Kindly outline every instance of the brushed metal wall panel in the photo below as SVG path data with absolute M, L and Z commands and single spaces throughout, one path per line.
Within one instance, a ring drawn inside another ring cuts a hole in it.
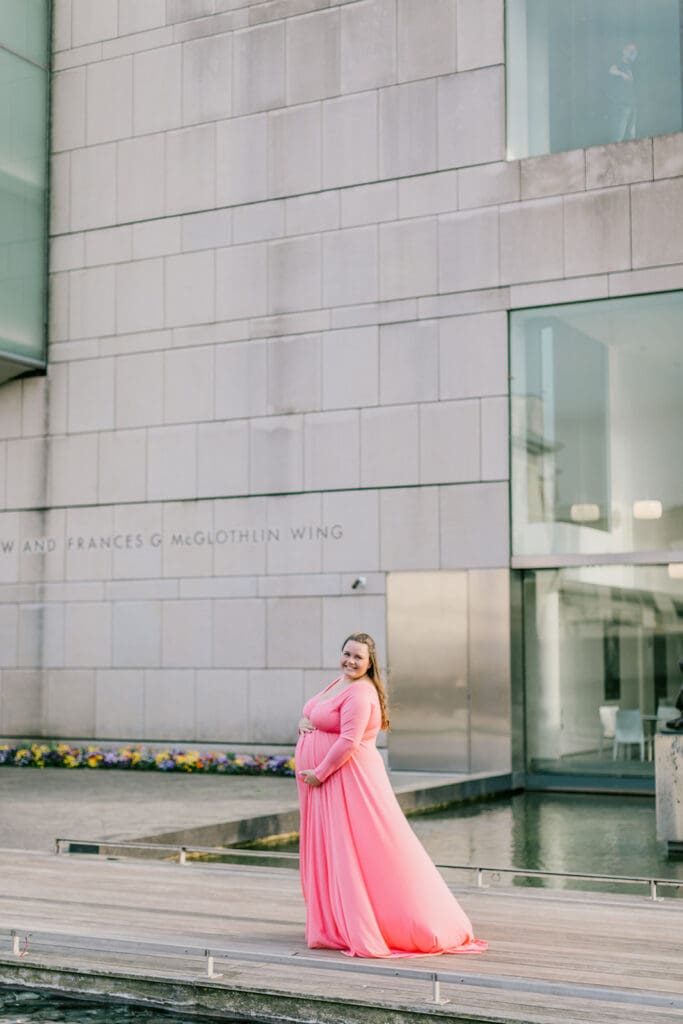
M 387 612 L 388 660 L 392 726 L 389 742 L 389 759 L 392 767 L 400 769 L 468 771 L 469 767 L 468 621 L 467 614 L 468 595 L 467 572 L 390 573 L 387 580 Z
M 470 766 L 472 771 L 510 771 L 512 766 L 511 734 L 512 730 L 511 713 L 510 588 L 508 569 L 488 570 L 472 570 L 468 571 L 469 669 L 471 757 Z

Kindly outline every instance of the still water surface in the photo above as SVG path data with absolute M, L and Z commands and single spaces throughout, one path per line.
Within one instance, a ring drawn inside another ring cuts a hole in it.
M 561 872 L 591 873 L 604 875 L 683 879 L 683 861 L 667 859 L 663 844 L 656 841 L 655 800 L 651 797 L 574 794 L 526 793 L 509 798 L 468 804 L 450 811 L 411 818 L 411 825 L 438 864 L 470 864 L 475 866 L 512 867 Z M 572 888 L 591 888 L 591 884 L 570 880 L 542 882 L 530 879 L 530 884 Z M 601 883 L 601 890 L 633 894 L 639 891 L 636 887 Z M 683 890 L 663 889 L 662 894 L 683 896 Z M 528 884 L 519 879 L 516 884 Z
M 440 866 L 459 865 L 597 874 L 601 875 L 675 879 L 683 880 L 683 860 L 668 860 L 663 845 L 656 841 L 655 800 L 650 796 L 532 793 L 528 792 L 511 797 L 473 802 L 449 810 L 410 817 L 411 825 L 434 861 Z M 625 894 L 647 894 L 647 887 L 605 883 L 591 883 L 567 879 L 514 879 L 503 875 L 498 879 L 486 879 L 493 884 L 510 884 L 579 889 L 594 889 Z M 465 883 L 472 877 L 468 874 L 448 875 L 448 881 Z M 663 888 L 661 895 L 683 897 L 683 890 Z M 295 841 L 280 848 L 295 851 L 298 847 Z
M 469 804 L 447 811 L 411 818 L 411 824 L 437 864 L 530 868 L 544 870 L 681 879 L 683 883 L 683 861 L 668 860 L 655 835 L 655 804 L 653 798 L 539 793 L 525 793 L 513 797 Z M 198 1019 L 165 1014 L 160 1011 L 51 999 L 31 993 L 0 989 L 0 1024 L 160 1024 L 198 1024 Z M 591 883 L 561 880 L 516 880 L 514 884 L 548 885 L 556 887 L 591 888 Z M 600 884 L 602 890 L 635 894 L 635 888 Z M 662 893 L 683 898 L 683 890 L 666 890 Z M 503 876 L 492 884 L 513 884 Z
M 47 996 L 37 993 L 4 988 L 0 987 L 0 1024 L 202 1024 L 202 1018 L 166 1014 L 160 1011 L 121 1006 L 114 1003 L 100 1003 Z

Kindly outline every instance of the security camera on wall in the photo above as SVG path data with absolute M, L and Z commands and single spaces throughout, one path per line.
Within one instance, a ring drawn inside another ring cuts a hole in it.
M 361 588 L 365 588 L 367 585 L 367 578 L 363 576 L 358 576 L 351 585 L 354 590 Z

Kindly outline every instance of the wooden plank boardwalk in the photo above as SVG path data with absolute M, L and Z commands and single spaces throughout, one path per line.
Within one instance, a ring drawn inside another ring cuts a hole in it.
M 110 997 L 123 997 L 231 1020 L 406 1024 L 430 1018 L 450 1022 L 504 1022 L 508 1024 L 586 1024 L 665 1024 L 683 1021 L 683 901 L 670 899 L 656 904 L 642 897 L 532 889 L 453 887 L 475 924 L 477 934 L 490 940 L 490 952 L 481 956 L 450 956 L 373 961 L 351 959 L 331 951 L 308 951 L 303 941 L 304 909 L 297 872 L 283 868 L 204 864 L 181 866 L 169 863 L 27 853 L 0 850 L 0 983 L 43 986 Z M 433 971 L 455 976 L 441 985 L 442 1004 L 431 1003 Z M 215 951 L 217 978 L 208 978 L 204 949 Z M 12 955 L 10 930 L 16 929 L 21 953 L 30 932 L 24 956 Z M 396 968 L 425 972 L 418 978 L 394 977 Z M 277 963 L 247 959 L 253 954 L 285 958 Z M 220 960 L 222 948 L 243 959 Z M 316 964 L 342 965 L 342 970 L 320 970 Z M 375 973 L 356 973 L 369 966 Z

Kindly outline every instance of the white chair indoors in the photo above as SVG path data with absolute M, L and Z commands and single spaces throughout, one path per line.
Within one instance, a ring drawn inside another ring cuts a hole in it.
M 641 714 L 640 710 L 624 710 L 618 709 L 616 715 L 616 726 L 613 744 L 613 760 L 617 760 L 618 747 L 623 746 L 627 748 L 633 745 L 638 745 L 640 750 L 640 759 L 645 761 L 645 738 Z
M 616 726 L 616 714 L 619 709 L 616 705 L 604 705 L 599 707 L 599 713 L 601 732 L 600 731 L 599 750 L 600 755 L 602 758 L 604 740 L 613 741 L 615 736 Z

